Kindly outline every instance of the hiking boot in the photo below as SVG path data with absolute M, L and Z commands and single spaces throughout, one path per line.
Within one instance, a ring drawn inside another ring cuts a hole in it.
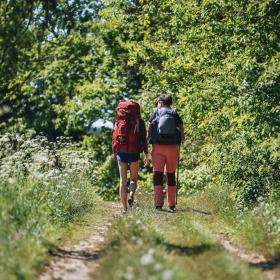
M 175 212 L 175 206 L 169 206 L 168 208 L 168 212 L 173 213 Z
M 130 191 L 130 180 L 127 181 L 126 192 L 129 193 Z
M 136 185 L 134 181 L 129 181 L 129 187 L 128 185 L 129 190 L 128 203 L 130 206 L 131 207 L 133 206 L 134 200 L 134 194 L 136 189 Z
M 134 199 L 133 194 L 130 194 L 128 198 L 128 203 L 130 207 L 132 207 L 134 202 Z
M 163 210 L 162 209 L 162 206 L 156 206 L 155 209 L 159 211 Z
M 127 214 L 127 208 L 125 208 L 122 210 L 122 214 Z

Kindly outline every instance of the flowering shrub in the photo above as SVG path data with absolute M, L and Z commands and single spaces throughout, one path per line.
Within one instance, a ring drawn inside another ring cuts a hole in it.
M 42 136 L 36 136 L 32 132 L 24 135 L 6 134 L 0 137 L 0 190 L 1 194 L 0 201 L 0 247 L 2 254 L 0 264 L 0 278 L 16 274 L 22 278 L 31 278 L 34 266 L 42 260 L 46 248 L 59 237 L 60 228 L 71 222 L 77 217 L 86 211 L 95 206 L 97 197 L 95 190 L 92 185 L 92 173 L 95 167 L 95 163 L 89 152 L 82 152 L 77 149 L 76 145 L 72 144 L 66 138 L 60 138 L 56 143 L 52 143 Z M 25 261 L 27 256 L 29 261 Z
M 250 240 L 255 250 L 257 250 L 268 256 L 276 256 L 279 254 L 280 246 L 280 204 L 276 202 L 269 203 L 262 200 L 261 196 L 259 199 L 260 200 L 259 205 L 250 211 L 248 210 L 244 213 L 240 213 L 240 216 L 238 228 L 242 236 L 248 240 Z M 269 240 L 269 242 L 266 241 Z

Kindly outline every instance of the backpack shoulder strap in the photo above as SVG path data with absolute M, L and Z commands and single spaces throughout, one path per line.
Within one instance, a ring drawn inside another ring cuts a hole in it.
M 149 120 L 150 124 L 152 124 L 157 120 L 158 116 L 158 110 L 157 110 L 151 115 Z

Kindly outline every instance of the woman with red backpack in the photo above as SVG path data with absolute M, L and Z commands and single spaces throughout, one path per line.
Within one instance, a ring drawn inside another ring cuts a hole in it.
M 123 212 L 127 213 L 127 203 L 132 207 L 134 200 L 134 194 L 136 190 L 139 167 L 140 153 L 145 152 L 144 166 L 148 165 L 148 148 L 146 136 L 146 129 L 145 124 L 141 117 L 139 103 L 132 101 L 123 101 L 118 104 L 116 117 L 112 135 L 112 148 L 114 153 L 114 157 L 118 162 L 120 177 L 120 184 L 119 193 L 121 202 L 123 206 Z M 130 172 L 130 179 L 128 182 L 127 176 L 128 168 Z
M 179 146 L 184 140 L 184 135 L 183 122 L 176 109 L 171 109 L 172 101 L 172 96 L 168 95 L 163 95 L 159 97 L 157 104 L 157 111 L 150 116 L 149 122 L 148 135 L 149 143 L 152 144 L 152 162 L 153 170 L 154 192 L 154 203 L 156 209 L 161 210 L 164 204 L 163 185 L 163 175 L 166 170 L 167 196 L 169 211 L 172 212 L 175 210 L 176 200 L 176 185 L 175 172 L 178 164 L 179 156 Z

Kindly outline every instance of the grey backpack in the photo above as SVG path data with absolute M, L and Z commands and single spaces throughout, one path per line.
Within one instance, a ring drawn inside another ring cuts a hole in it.
M 165 145 L 174 144 L 180 144 L 180 133 L 176 123 L 177 111 L 176 109 L 166 108 L 159 108 L 156 114 L 156 117 L 152 124 L 152 144 L 167 144 Z

